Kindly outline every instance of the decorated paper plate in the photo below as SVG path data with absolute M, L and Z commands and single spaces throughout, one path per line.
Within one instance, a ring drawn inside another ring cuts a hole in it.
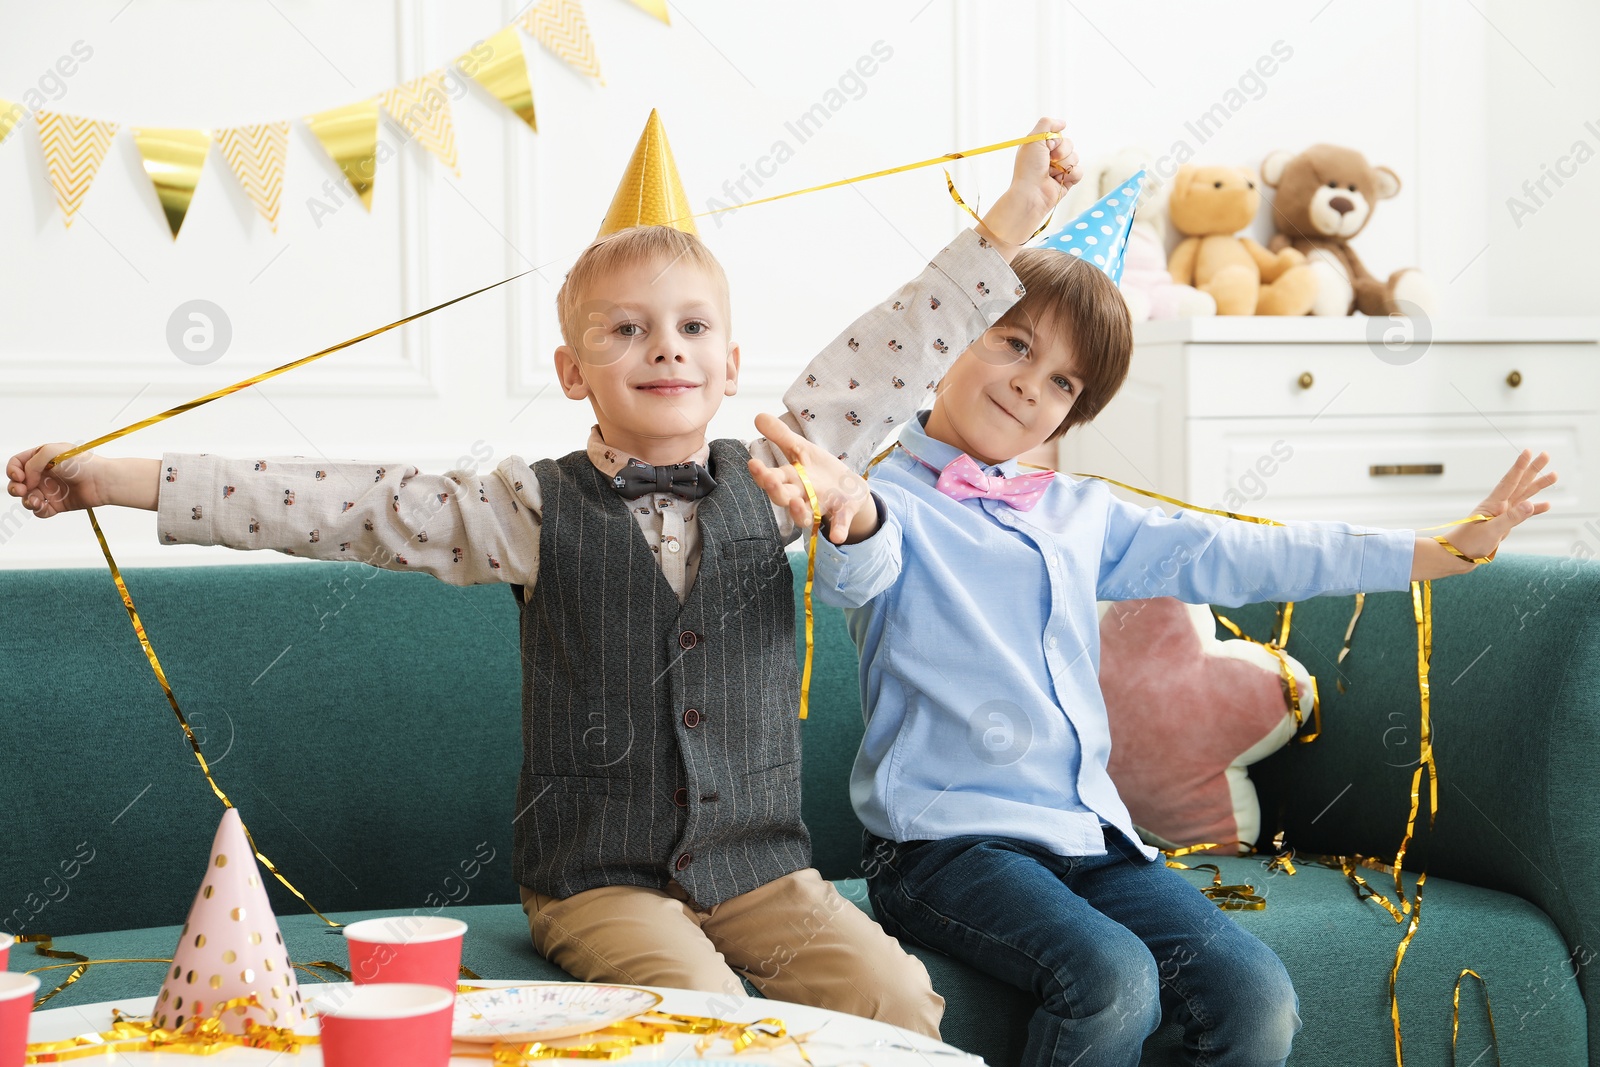
M 632 987 L 572 982 L 528 984 L 459 994 L 455 1001 L 453 1035 L 456 1040 L 481 1043 L 542 1041 L 588 1033 L 656 1008 L 662 997 L 648 990 Z

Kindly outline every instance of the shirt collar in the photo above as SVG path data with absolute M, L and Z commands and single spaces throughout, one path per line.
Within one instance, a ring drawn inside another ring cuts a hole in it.
M 607 445 L 602 436 L 599 426 L 595 425 L 591 429 L 586 451 L 591 463 L 607 478 L 613 477 L 634 458 L 622 450 Z M 681 462 L 697 462 L 705 467 L 709 460 L 710 449 L 708 443 Z
M 916 459 L 933 468 L 929 476 L 934 477 L 950 463 L 962 455 L 961 450 L 947 443 L 933 438 L 927 434 L 925 427 L 931 411 L 925 410 L 917 413 L 916 417 L 903 425 L 898 441 L 901 447 Z M 972 456 L 974 462 L 988 474 L 998 473 L 1006 477 L 1011 477 L 1021 473 L 1023 468 L 1017 459 L 1011 458 L 991 467 Z

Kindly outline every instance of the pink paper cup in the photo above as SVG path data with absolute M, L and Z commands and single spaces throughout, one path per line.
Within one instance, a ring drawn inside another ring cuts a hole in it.
M 321 1054 L 325 1067 L 445 1067 L 450 1059 L 454 995 L 429 984 L 381 983 L 332 992 L 314 1003 L 320 1014 Z
M 30 1015 L 41 982 L 36 976 L 6 972 L 0 974 L 0 1067 L 23 1067 Z
M 15 939 L 12 935 L 0 933 L 0 971 L 5 971 L 8 966 L 8 958 L 10 949 L 15 943 Z
M 359 921 L 344 928 L 348 946 L 352 979 L 358 985 L 381 983 L 415 983 L 435 986 L 452 991 L 457 988 L 463 937 L 468 925 L 459 920 L 434 916 L 405 915 Z

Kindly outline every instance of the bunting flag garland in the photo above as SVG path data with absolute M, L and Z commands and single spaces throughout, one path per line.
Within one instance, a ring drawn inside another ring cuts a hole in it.
M 317 113 L 306 117 L 307 126 L 340 169 L 369 212 L 376 165 L 379 101 L 374 98 Z
M 133 127 L 135 143 L 174 239 L 184 223 L 212 140 L 216 143 L 256 211 L 276 233 L 284 192 L 289 120 L 207 130 Z M 381 91 L 366 100 L 320 111 L 303 119 L 370 212 L 378 146 L 378 119 L 384 111 L 438 160 L 460 175 L 446 67 Z M 537 133 L 534 99 L 521 30 L 576 71 L 605 85 L 582 0 L 540 0 L 529 10 L 451 62 Z M 56 201 L 69 228 L 120 127 L 119 123 L 37 109 L 0 97 L 0 145 L 30 117 L 36 120 Z M 670 25 L 665 0 L 631 0 L 643 10 Z
M 638 8 L 652 15 L 665 24 L 670 25 L 666 0 L 629 0 Z
M 210 133 L 204 130 L 168 129 L 140 129 L 132 131 L 145 170 L 151 179 L 174 240 L 178 235 L 195 192 L 211 143 Z
M 604 84 L 595 48 L 580 0 L 543 0 L 531 8 L 523 18 L 522 25 L 539 43 L 574 69 Z
M 456 65 L 503 104 L 514 112 L 533 130 L 537 132 L 532 91 L 521 40 L 514 26 L 508 26 L 456 59 Z
M 118 127 L 113 123 L 41 110 L 36 113 L 48 173 L 68 229 L 104 159 Z
M 458 164 L 453 119 L 442 71 L 435 71 L 387 91 L 380 98 L 384 109 L 431 154 L 460 177 L 461 172 Z
M 228 128 L 216 131 L 216 140 L 233 173 L 258 212 L 276 233 L 283 188 L 289 125 L 287 121 Z
M 19 104 L 0 98 L 0 144 L 3 144 L 11 132 L 16 128 L 24 114 L 24 108 Z

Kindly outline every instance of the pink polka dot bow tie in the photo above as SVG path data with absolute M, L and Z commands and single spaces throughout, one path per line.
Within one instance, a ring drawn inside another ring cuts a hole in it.
M 934 488 L 958 501 L 974 498 L 994 499 L 1003 502 L 1020 511 L 1029 511 L 1036 505 L 1053 478 L 1055 471 L 1037 471 L 1010 477 L 986 474 L 970 456 L 962 454 L 946 466 L 939 474 Z

